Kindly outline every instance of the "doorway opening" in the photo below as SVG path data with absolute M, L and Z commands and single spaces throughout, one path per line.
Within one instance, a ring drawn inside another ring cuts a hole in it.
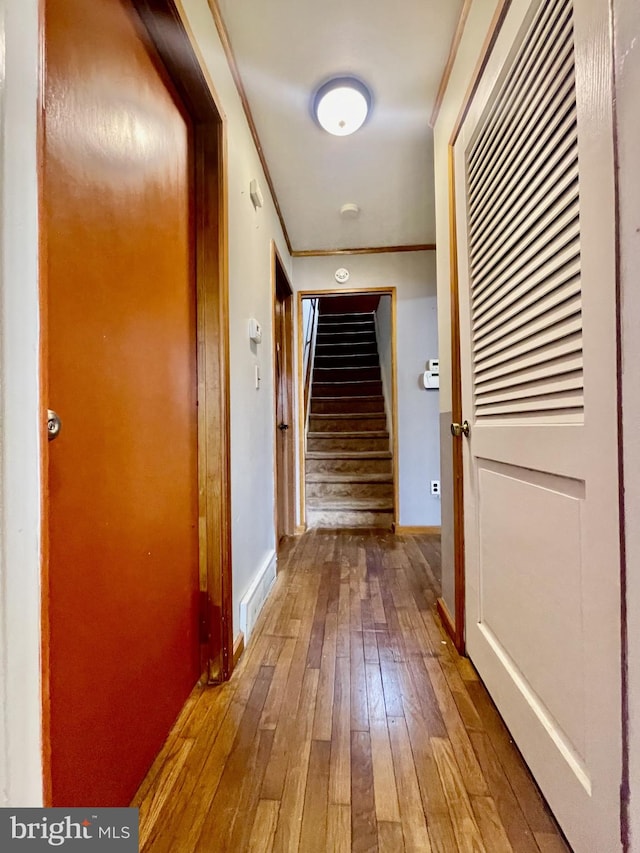
M 390 529 L 396 524 L 398 508 L 395 287 L 348 290 L 300 291 L 298 297 L 299 389 L 300 516 L 306 527 L 376 527 Z

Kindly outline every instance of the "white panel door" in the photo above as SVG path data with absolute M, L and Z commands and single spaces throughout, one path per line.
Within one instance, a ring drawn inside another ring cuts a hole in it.
M 610 853 L 620 849 L 619 794 L 621 775 L 620 595 L 617 452 L 617 394 L 614 169 L 607 0 L 513 0 L 454 150 L 459 250 L 463 406 L 471 430 L 465 442 L 466 647 L 575 851 Z

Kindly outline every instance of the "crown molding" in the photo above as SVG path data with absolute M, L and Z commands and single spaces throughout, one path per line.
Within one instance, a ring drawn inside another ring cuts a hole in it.
M 228 32 L 221 13 L 217 0 L 207 0 L 211 12 L 215 23 L 236 88 L 248 123 L 252 138 L 258 154 L 283 233 L 289 253 L 293 254 L 290 240 L 280 205 L 276 193 L 257 130 L 244 86 L 231 44 Z
M 431 251 L 435 251 L 436 247 L 435 243 L 421 244 L 389 246 L 365 247 L 338 249 L 319 249 L 292 251 L 291 255 L 295 258 L 351 255 L 393 253 Z

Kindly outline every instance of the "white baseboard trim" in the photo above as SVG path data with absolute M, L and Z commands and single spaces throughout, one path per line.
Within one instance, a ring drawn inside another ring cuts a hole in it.
M 244 635 L 246 645 L 267 597 L 276 578 L 277 555 L 275 549 L 268 557 L 262 567 L 257 573 L 247 592 L 240 601 L 240 630 Z

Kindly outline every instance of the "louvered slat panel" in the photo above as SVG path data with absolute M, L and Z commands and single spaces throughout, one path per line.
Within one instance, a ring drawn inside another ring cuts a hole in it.
M 512 254 L 515 262 L 511 264 L 503 262 L 487 276 L 483 276 L 477 283 L 474 279 L 473 311 L 479 311 L 504 283 L 512 279 L 529 263 L 535 265 L 549 259 L 550 274 L 555 270 L 554 260 L 557 256 L 557 251 L 575 239 L 579 238 L 578 204 L 577 199 L 571 208 L 563 212 L 554 220 L 549 223 L 551 233 L 538 229 L 537 239 L 530 243 L 530 234 L 526 239 L 527 246 L 523 246 L 520 255 L 516 250 Z
M 498 327 L 520 313 L 525 312 L 533 304 L 569 282 L 572 287 L 580 288 L 580 267 L 579 258 L 563 264 L 551 277 L 539 271 L 537 277 L 533 276 L 526 280 L 524 284 L 509 289 L 503 298 L 498 301 L 476 324 L 474 328 L 474 339 L 479 341 Z M 536 277 L 541 283 L 538 288 L 533 282 Z
M 551 69 L 543 69 L 544 73 L 533 75 L 529 81 L 526 92 L 522 94 L 522 115 L 514 121 L 501 145 L 494 152 L 496 159 L 487 161 L 487 173 L 479 171 L 472 182 L 476 195 L 471 209 L 475 214 L 491 197 L 490 189 L 494 184 L 499 186 L 509 168 L 512 154 L 521 152 L 526 145 L 534 141 L 563 101 L 573 81 L 574 65 L 571 49 L 567 46 L 556 58 Z M 542 103 L 535 96 L 535 87 L 542 83 L 548 84 L 549 78 L 554 80 L 554 98 Z
M 579 188 L 572 0 L 553 0 L 541 4 L 466 153 L 468 205 L 467 203 L 474 397 L 476 419 L 546 419 L 576 422 L 583 412 L 582 317 L 581 306 Z
M 562 196 L 573 182 L 578 180 L 578 168 L 575 162 L 574 139 L 563 139 L 569 150 L 562 155 L 555 149 L 557 160 L 554 156 L 554 149 L 544 150 L 541 162 L 533 167 L 535 176 L 533 180 L 524 177 L 519 185 L 514 188 L 514 195 L 518 200 L 510 214 L 510 218 L 504 222 L 504 231 L 489 231 L 484 235 L 477 234 L 473 247 L 472 264 L 474 274 L 478 275 L 492 260 L 501 257 L 505 248 L 512 242 L 520 238 L 519 230 L 527 227 L 526 222 L 539 207 L 544 204 L 548 206 Z
M 481 376 L 478 380 L 478 384 L 482 383 L 483 392 L 489 392 L 508 387 L 516 387 L 550 377 L 557 376 L 583 369 L 583 360 L 582 355 L 569 355 L 552 361 L 535 368 L 526 370 L 520 370 L 498 380 L 494 381 L 484 381 Z
M 545 394 L 540 394 L 540 382 L 532 383 L 528 385 L 507 388 L 499 392 L 483 394 L 482 401 L 482 406 L 490 406 L 497 403 L 515 402 L 519 400 L 530 400 L 534 398 L 566 391 L 582 390 L 582 370 L 560 377 L 556 377 L 545 384 Z
M 486 364 L 482 366 L 478 366 L 476 372 L 476 391 L 478 391 L 480 384 L 486 380 L 516 375 L 524 370 L 536 367 L 567 356 L 582 354 L 582 343 L 581 330 L 560 340 L 545 345 L 526 355 L 521 354 L 515 358 L 497 362 L 493 365 Z
M 560 281 L 564 281 L 570 269 L 572 275 L 580 275 L 580 263 L 579 248 L 575 244 L 571 232 L 567 231 L 555 241 L 555 246 L 547 247 L 544 258 L 536 257 L 503 283 L 476 313 L 474 320 L 474 335 L 479 335 L 489 323 L 501 321 L 502 315 L 507 309 L 518 310 L 521 305 L 525 306 L 539 297 L 554 289 Z
M 506 362 L 511 362 L 518 357 L 533 354 L 536 350 L 556 342 L 561 342 L 564 338 L 581 330 L 581 316 L 575 316 L 563 322 L 545 329 L 517 344 L 488 357 L 484 357 L 481 353 L 474 358 L 477 370 L 482 370 Z
M 561 392 L 554 394 L 541 395 L 525 400 L 520 400 L 509 403 L 500 403 L 484 406 L 479 405 L 475 417 L 482 417 L 486 415 L 511 415 L 517 413 L 522 414 L 527 413 L 535 415 L 541 411 L 560 410 L 567 408 L 573 411 L 580 410 L 583 406 L 583 395 L 581 390 L 579 393 Z
M 473 271 L 474 279 L 481 287 L 485 279 L 490 283 L 501 273 L 511 268 L 524 257 L 530 257 L 536 253 L 531 247 L 548 241 L 550 231 L 555 232 L 569 221 L 577 218 L 579 210 L 578 203 L 578 184 L 576 175 L 567 185 L 563 185 L 564 190 L 558 198 L 553 194 L 534 209 L 513 235 L 505 239 L 504 243 L 495 254 L 493 261 L 487 261 L 479 272 Z M 498 222 L 499 226 L 504 229 L 506 224 Z
M 538 57 L 539 63 L 541 49 L 556 42 L 558 26 L 562 27 L 566 21 L 567 10 L 558 9 L 553 3 L 543 8 L 536 35 L 524 45 L 513 66 L 511 75 L 503 89 L 504 95 L 496 97 L 486 121 L 487 132 L 477 139 L 469 154 L 470 176 L 474 175 L 482 163 L 482 158 L 496 141 L 501 139 L 513 119 L 514 104 L 521 95 L 531 71 L 532 62 Z
M 557 291 L 551 294 L 544 307 L 542 303 L 535 306 L 535 310 L 528 312 L 529 317 L 522 316 L 522 322 L 513 322 L 496 331 L 490 340 L 486 339 L 475 346 L 476 360 L 490 356 L 506 349 L 511 350 L 518 342 L 527 340 L 535 334 L 581 314 L 581 293 L 578 285 L 577 292 L 559 303 Z

